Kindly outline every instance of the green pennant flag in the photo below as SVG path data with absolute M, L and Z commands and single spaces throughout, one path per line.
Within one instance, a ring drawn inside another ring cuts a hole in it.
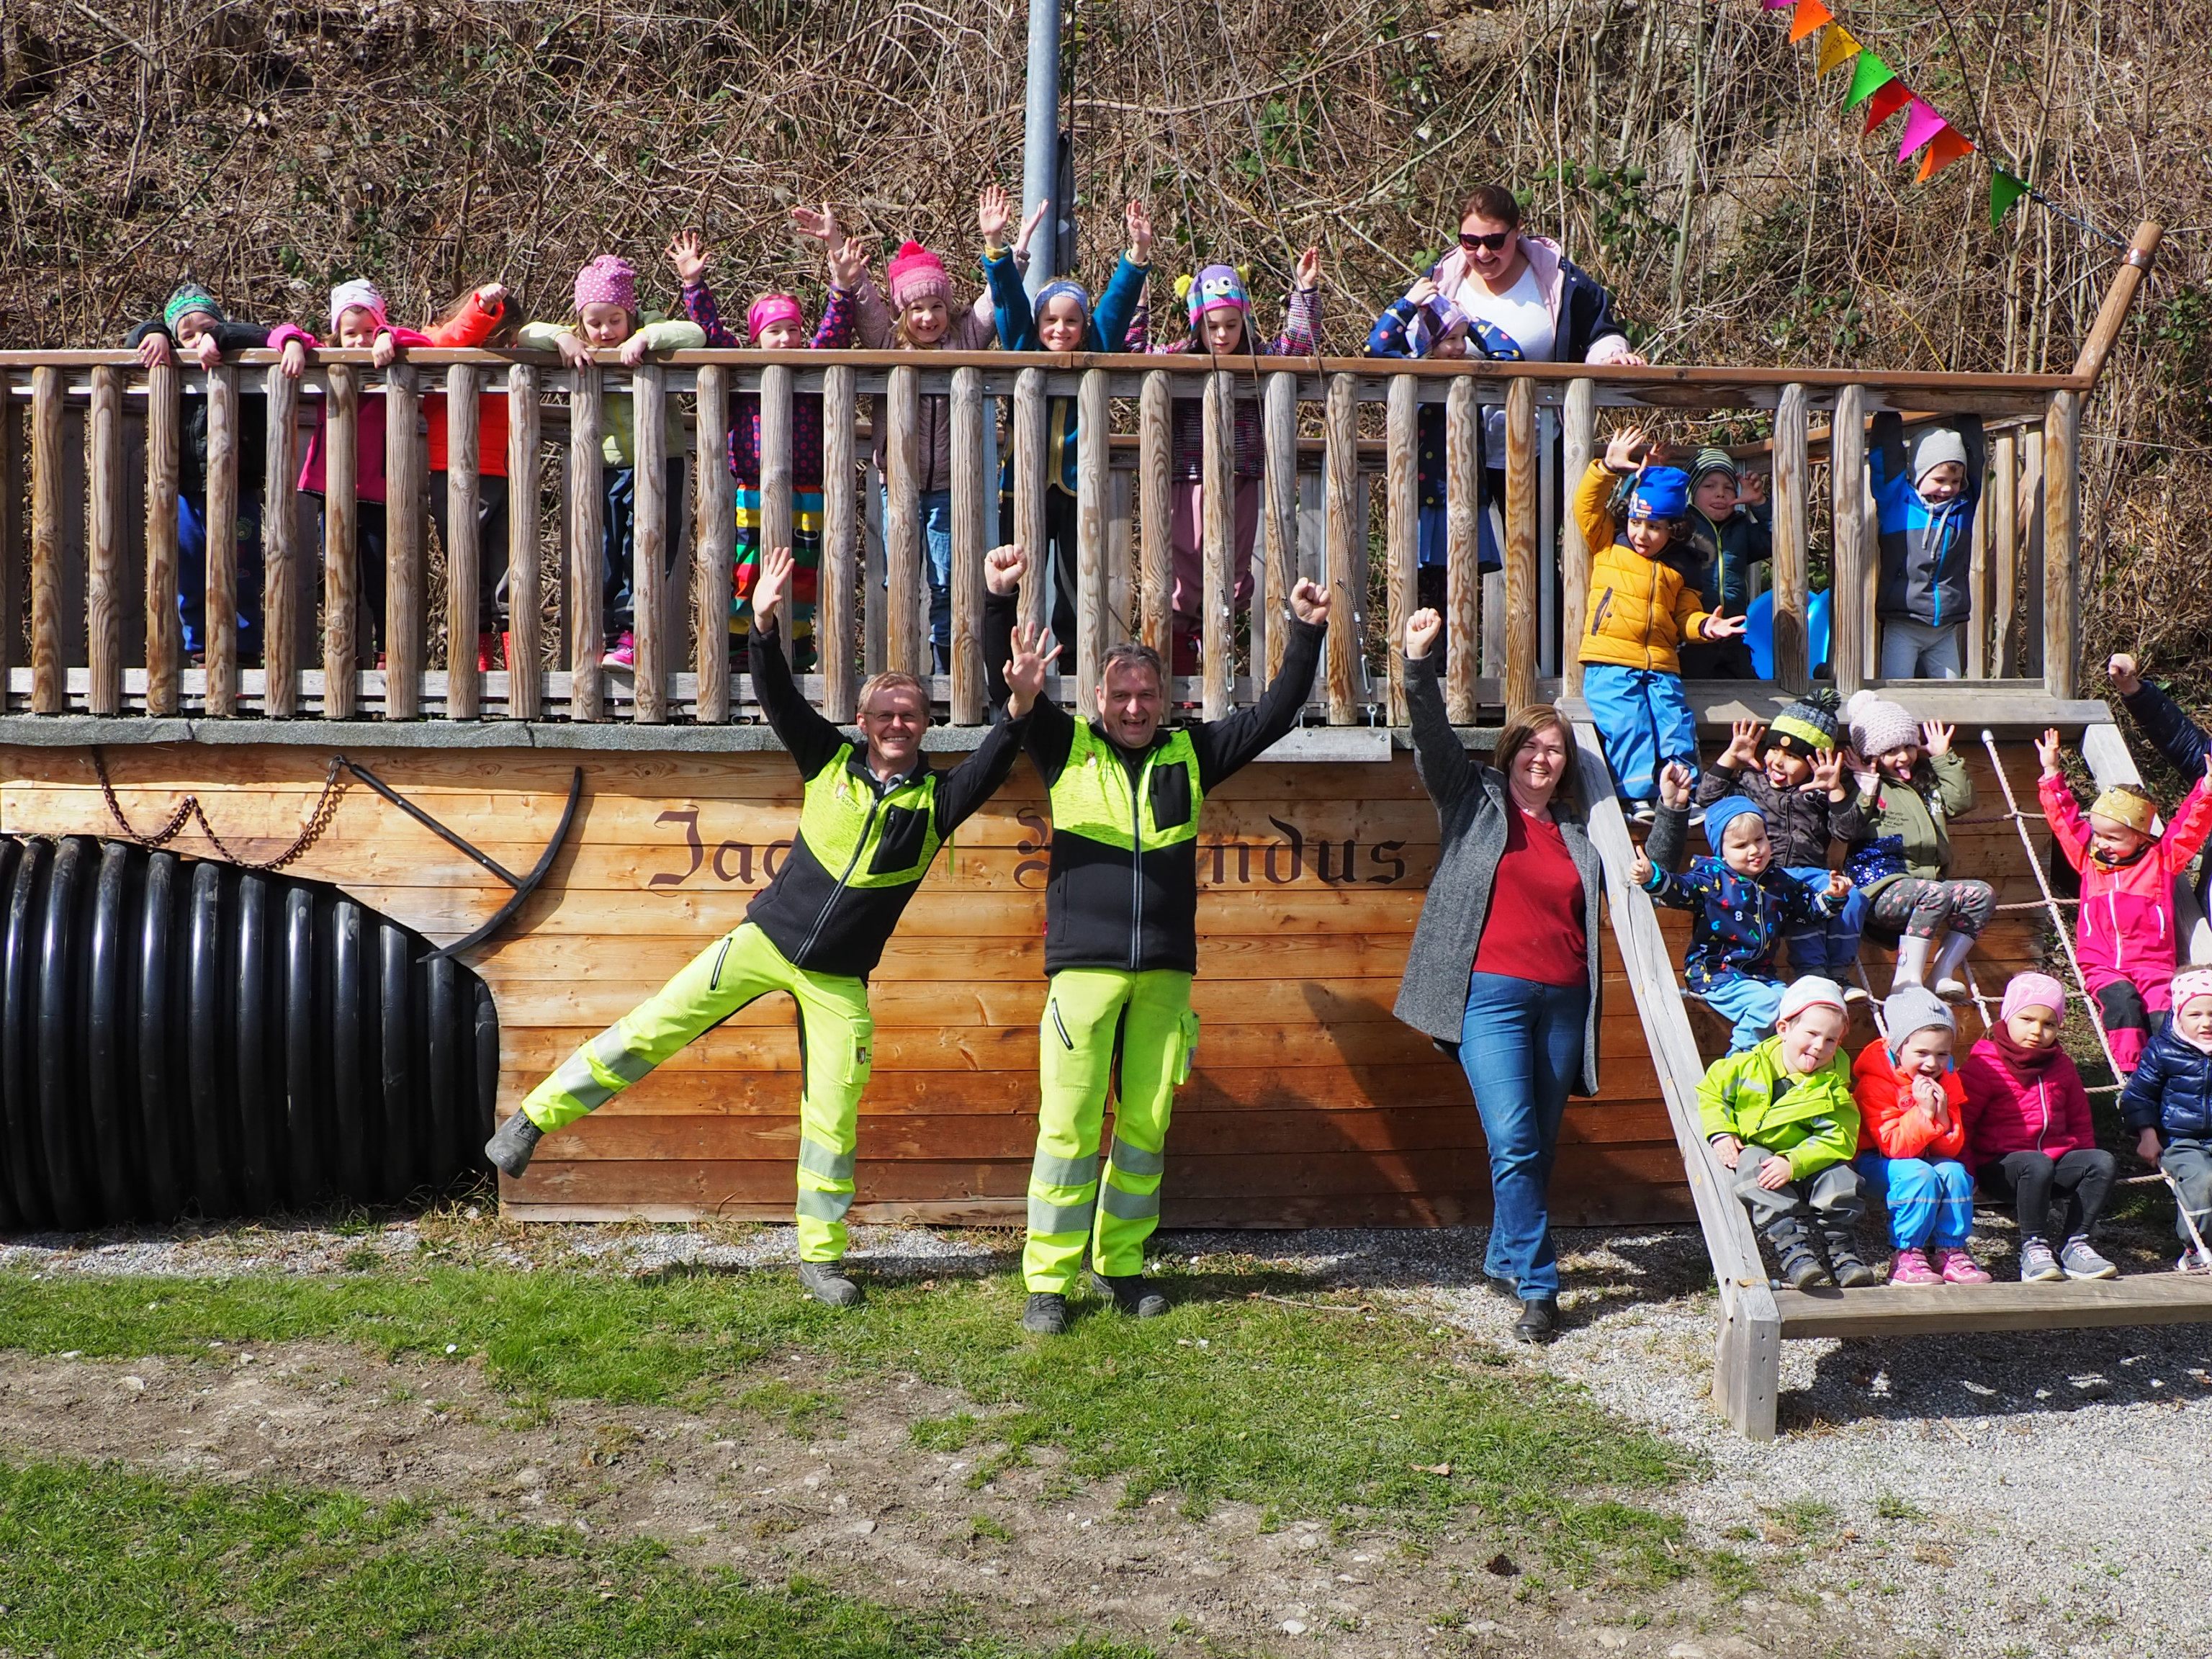
M 1895 73 L 1871 51 L 1862 51 L 1854 61 L 1854 71 L 1847 95 L 1845 108 L 1850 108 L 1863 103 L 1881 88 L 1897 78 Z
M 1990 222 L 1993 228 L 1999 227 L 2011 207 L 2028 192 L 2029 187 L 2026 182 L 2002 167 L 1993 167 L 1990 190 Z

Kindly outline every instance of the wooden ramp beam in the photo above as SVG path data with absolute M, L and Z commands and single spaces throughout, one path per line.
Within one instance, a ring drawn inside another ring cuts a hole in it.
M 1862 1340 L 1894 1336 L 1999 1330 L 2046 1330 L 2173 1323 L 2212 1322 L 2212 1277 L 2166 1273 L 2055 1285 L 2013 1283 L 1801 1291 L 1773 1291 L 1784 1340 L 1835 1338 Z

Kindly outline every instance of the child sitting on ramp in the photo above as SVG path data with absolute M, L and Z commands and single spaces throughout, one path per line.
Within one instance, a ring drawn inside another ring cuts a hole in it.
M 1883 1003 L 1884 1035 L 1863 1050 L 1854 1067 L 1855 1094 L 1863 1116 L 1856 1170 L 1888 1211 L 1893 1255 L 1887 1282 L 1899 1287 L 1990 1282 L 1966 1248 L 1972 1224 L 1973 1176 L 1962 1161 L 1966 1147 L 1966 1093 L 1952 1060 L 1956 1020 L 1947 1005 L 1923 987 L 1906 986 Z

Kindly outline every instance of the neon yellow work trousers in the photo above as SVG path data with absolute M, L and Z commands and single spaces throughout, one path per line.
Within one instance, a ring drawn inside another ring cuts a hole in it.
M 795 1217 L 803 1261 L 834 1261 L 842 1258 L 848 1241 L 844 1218 L 854 1195 L 858 1104 L 871 1073 L 872 1026 L 865 982 L 855 977 L 811 972 L 793 965 L 759 928 L 746 922 L 702 952 L 657 993 L 580 1048 L 524 1101 L 521 1109 L 543 1132 L 556 1132 L 599 1107 L 720 1023 L 763 995 L 785 991 L 798 1003 L 801 1060 L 800 1137 Z
M 1030 1291 L 1066 1293 L 1075 1284 L 1087 1241 L 1097 1271 L 1112 1277 L 1141 1273 L 1146 1243 L 1158 1227 L 1164 1146 L 1175 1088 L 1188 1077 L 1199 1025 L 1190 1004 L 1191 974 L 1173 970 L 1127 971 L 1084 968 L 1063 969 L 1052 976 L 1041 1030 L 1041 1105 L 1039 1131 L 1028 1194 L 1028 1237 L 1023 1261 Z M 1115 1128 L 1101 1181 L 1100 1158 L 1103 1116 L 1111 1097 Z

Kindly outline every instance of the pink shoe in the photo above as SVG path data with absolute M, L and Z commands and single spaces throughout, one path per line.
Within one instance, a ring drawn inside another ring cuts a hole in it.
M 635 668 L 635 640 L 632 631 L 624 630 L 614 644 L 603 653 L 602 665 L 628 669 Z
M 1901 1249 L 1895 1252 L 1887 1280 L 1893 1286 L 1927 1286 L 1940 1284 L 1942 1279 L 1931 1265 L 1923 1251 L 1917 1249 Z
M 1986 1284 L 1991 1282 L 1991 1275 L 1978 1265 L 1966 1249 L 1936 1250 L 1936 1255 L 1942 1280 L 1944 1284 L 1957 1285 Z

